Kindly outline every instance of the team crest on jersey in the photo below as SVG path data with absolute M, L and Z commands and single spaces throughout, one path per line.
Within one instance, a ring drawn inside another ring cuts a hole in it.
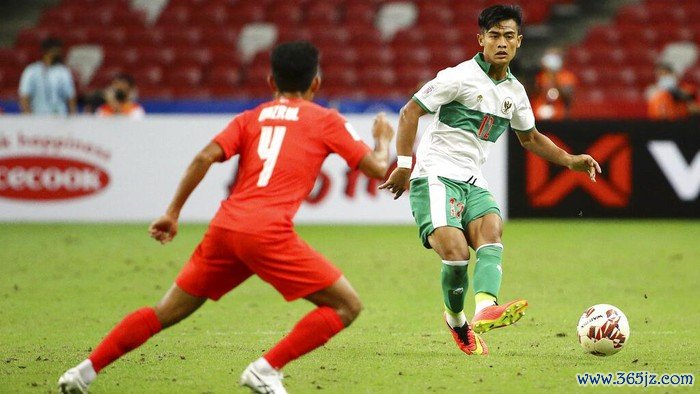
M 433 92 L 435 88 L 433 84 L 426 86 L 423 92 L 424 96 L 428 96 L 429 95 Z
M 477 96 L 477 103 L 481 103 L 483 100 L 483 94 L 482 96 L 481 94 Z
M 501 112 L 504 114 L 508 114 L 511 112 L 512 112 L 514 105 L 513 100 L 509 97 L 507 97 L 504 101 L 502 105 Z

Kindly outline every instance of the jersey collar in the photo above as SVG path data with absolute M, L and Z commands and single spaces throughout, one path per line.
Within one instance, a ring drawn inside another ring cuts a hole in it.
M 491 64 L 486 61 L 482 52 L 478 52 L 473 58 L 488 77 L 488 72 L 490 70 Z M 501 80 L 495 80 L 489 77 L 494 83 L 498 84 L 507 80 L 515 78 L 510 71 L 510 66 L 507 69 L 506 77 Z

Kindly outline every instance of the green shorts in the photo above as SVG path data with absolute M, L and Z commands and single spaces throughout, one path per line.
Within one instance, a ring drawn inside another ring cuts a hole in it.
M 410 202 L 413 215 L 416 222 L 419 227 L 419 235 L 425 248 L 431 248 L 427 238 L 437 228 L 447 226 L 455 227 L 465 230 L 469 222 L 491 213 L 495 213 L 501 216 L 501 212 L 494 198 L 488 190 L 473 185 L 468 183 L 437 176 L 431 176 L 412 179 L 410 183 Z

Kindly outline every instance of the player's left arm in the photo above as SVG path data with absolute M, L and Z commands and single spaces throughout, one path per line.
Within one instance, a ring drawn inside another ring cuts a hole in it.
M 358 166 L 361 172 L 370 177 L 378 179 L 383 179 L 389 166 L 389 145 L 394 135 L 394 131 L 390 123 L 388 122 L 384 113 L 380 113 L 376 117 L 373 124 L 372 133 L 374 140 L 374 150 L 366 154 L 361 160 Z
M 163 244 L 167 243 L 173 239 L 177 233 L 180 211 L 191 194 L 205 176 L 212 164 L 219 162 L 224 161 L 226 158 L 223 148 L 216 142 L 210 142 L 207 146 L 198 153 L 192 161 L 183 175 L 177 188 L 174 196 L 164 215 L 157 219 L 150 225 L 149 230 L 150 236 Z
M 587 172 L 591 180 L 595 182 L 596 173 L 601 173 L 601 169 L 598 163 L 588 154 L 573 155 L 560 148 L 546 136 L 542 134 L 535 128 L 529 131 L 516 131 L 516 134 L 521 144 L 524 148 L 545 159 L 551 162 L 568 168 L 577 171 Z

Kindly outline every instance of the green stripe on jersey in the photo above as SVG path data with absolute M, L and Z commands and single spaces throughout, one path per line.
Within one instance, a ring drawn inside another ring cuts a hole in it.
M 414 95 L 412 98 L 423 110 L 430 114 L 434 114 L 435 112 L 430 110 Z
M 480 139 L 488 141 L 495 142 L 508 128 L 510 121 L 509 119 L 486 113 L 468 108 L 460 103 L 455 101 L 441 106 L 439 114 L 439 121 L 451 127 L 474 133 Z

